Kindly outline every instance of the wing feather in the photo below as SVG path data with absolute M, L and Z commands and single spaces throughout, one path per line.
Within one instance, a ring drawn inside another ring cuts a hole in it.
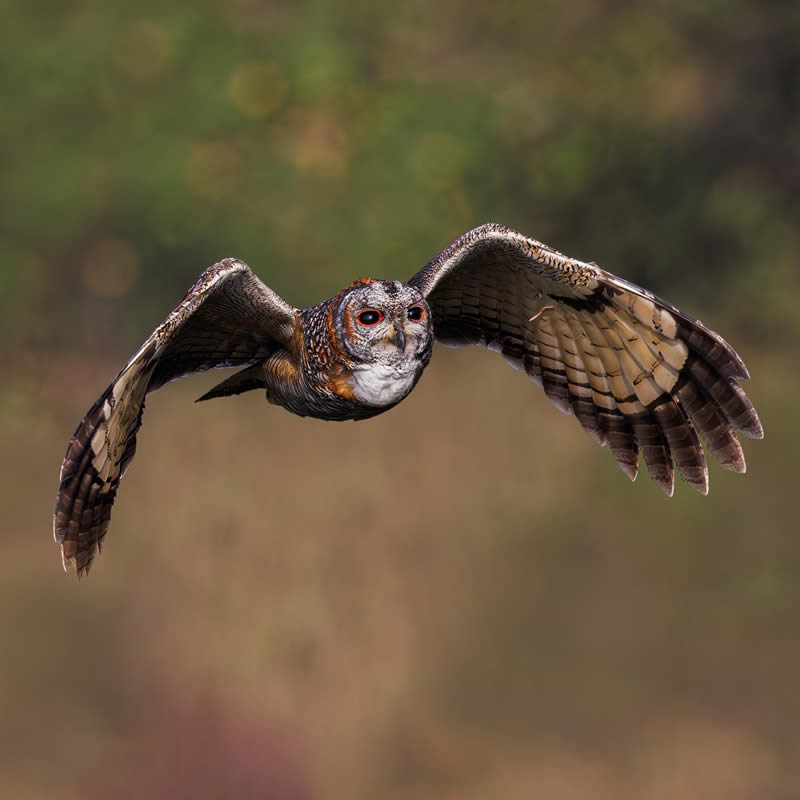
M 243 262 L 229 258 L 206 269 L 179 304 L 124 367 L 79 424 L 69 444 L 62 466 L 53 522 L 54 536 L 61 546 L 64 568 L 75 567 L 79 577 L 86 574 L 106 535 L 119 483 L 130 465 L 136 450 L 136 435 L 141 425 L 146 393 L 184 375 L 217 367 L 259 362 L 281 347 L 290 348 L 294 329 L 295 311 L 259 280 Z
M 607 443 L 606 433 L 598 415 L 598 409 L 593 398 L 594 394 L 580 343 L 582 334 L 571 326 L 569 314 L 562 312 L 555 321 L 554 328 L 565 366 L 567 381 L 573 413 L 584 429 L 598 444 L 603 445 Z
M 708 490 L 708 472 L 700 437 L 726 470 L 745 471 L 744 456 L 735 432 L 759 439 L 764 433 L 754 407 L 736 381 L 750 378 L 746 366 L 730 345 L 715 332 L 645 290 L 591 264 L 572 259 L 535 240 L 500 225 L 487 224 L 466 233 L 423 268 L 409 281 L 425 295 L 432 310 L 435 337 L 449 345 L 481 344 L 499 352 L 515 368 L 524 370 L 559 408 L 574 415 L 593 439 L 608 445 L 622 469 L 633 479 L 637 473 L 640 452 L 653 479 L 670 495 L 674 486 L 674 466 L 688 483 L 705 495 Z

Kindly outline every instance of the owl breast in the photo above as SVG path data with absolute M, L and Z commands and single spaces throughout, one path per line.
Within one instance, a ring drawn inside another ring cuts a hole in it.
M 352 370 L 350 383 L 354 398 L 365 405 L 376 407 L 381 407 L 394 405 L 404 398 L 413 388 L 422 370 L 422 364 L 415 362 L 410 364 L 370 364 Z

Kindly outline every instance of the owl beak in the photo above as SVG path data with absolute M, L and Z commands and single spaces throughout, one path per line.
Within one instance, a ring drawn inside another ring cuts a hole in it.
M 395 327 L 395 334 L 392 340 L 395 345 L 399 350 L 404 352 L 406 344 L 406 340 L 404 332 L 401 326 L 397 325 Z

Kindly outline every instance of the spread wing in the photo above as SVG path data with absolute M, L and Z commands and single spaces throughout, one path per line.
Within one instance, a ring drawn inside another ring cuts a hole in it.
M 563 255 L 541 243 L 497 224 L 486 224 L 465 234 L 409 280 L 425 295 L 432 310 L 435 339 L 451 345 L 480 344 L 502 354 L 512 366 L 527 373 L 562 411 L 573 413 L 592 438 L 609 448 L 630 479 L 636 478 L 640 450 L 652 478 L 670 496 L 674 487 L 673 462 L 684 479 L 705 495 L 708 490 L 708 473 L 698 433 L 724 468 L 744 473 L 746 463 L 735 431 L 760 439 L 764 434 L 756 412 L 736 380 L 750 378 L 745 365 L 732 347 L 713 331 L 644 290 L 593 265 Z
M 75 567 L 79 576 L 87 573 L 106 533 L 117 488 L 134 455 L 147 392 L 185 375 L 215 368 L 257 363 L 281 347 L 289 347 L 294 333 L 296 310 L 263 284 L 243 262 L 228 258 L 206 269 L 182 301 L 133 356 L 79 424 L 69 444 L 62 466 L 54 516 L 54 537 L 61 545 L 64 568 Z

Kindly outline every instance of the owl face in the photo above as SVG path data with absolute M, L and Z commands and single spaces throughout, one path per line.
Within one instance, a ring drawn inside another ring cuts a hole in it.
M 337 313 L 337 328 L 352 374 L 352 391 L 357 399 L 370 405 L 383 406 L 396 403 L 411 390 L 430 358 L 433 338 L 430 310 L 426 300 L 418 290 L 399 281 L 357 281 L 343 293 Z
M 350 359 L 357 365 L 381 363 L 386 364 L 403 364 L 419 360 L 430 347 L 432 340 L 432 330 L 429 306 L 421 293 L 412 287 L 399 281 L 369 281 L 365 279 L 352 284 L 343 294 L 337 315 L 337 327 L 341 335 L 343 347 Z

